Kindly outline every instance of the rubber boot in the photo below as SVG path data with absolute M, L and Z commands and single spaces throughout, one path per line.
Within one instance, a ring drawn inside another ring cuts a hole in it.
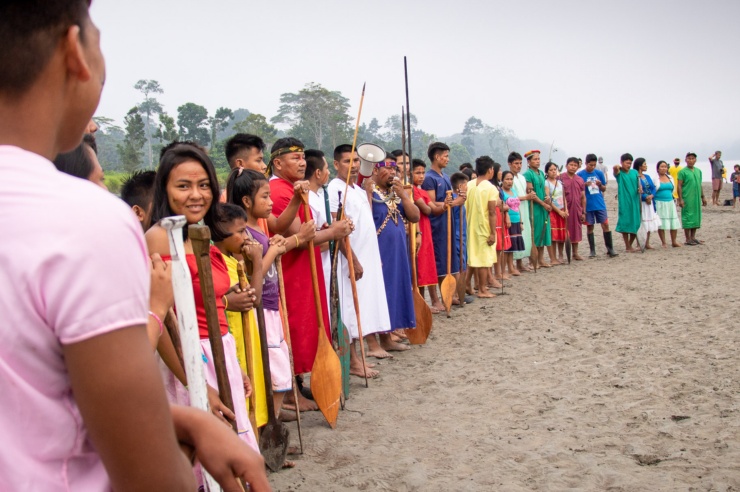
M 604 232 L 603 234 L 606 247 L 607 247 L 608 256 L 612 258 L 618 256 L 618 254 L 614 251 L 613 247 L 612 238 L 612 233 L 610 232 Z
M 590 251 L 589 258 L 595 258 L 596 256 L 595 242 L 594 233 L 589 233 L 591 234 L 587 234 L 588 244 L 589 242 Z

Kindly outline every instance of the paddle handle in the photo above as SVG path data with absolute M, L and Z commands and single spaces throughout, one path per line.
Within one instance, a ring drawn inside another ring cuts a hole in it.
M 256 422 L 256 405 L 255 382 L 252 353 L 253 353 L 253 346 L 251 338 L 251 333 L 249 329 L 249 316 L 248 312 L 241 313 L 242 325 L 242 334 L 244 342 L 244 358 L 248 377 L 252 385 L 252 392 L 249 398 L 249 419 L 256 437 L 259 440 L 258 428 Z M 238 261 L 237 270 L 240 288 L 243 291 L 249 288 L 244 261 Z M 243 257 L 246 257 L 245 247 L 242 251 Z
M 272 381 L 269 357 L 269 349 L 267 339 L 263 307 L 261 301 L 254 306 L 257 319 L 260 339 L 260 346 L 264 373 L 264 377 L 266 396 L 266 401 L 268 412 L 268 423 L 275 424 L 277 420 L 274 403 Z
M 365 361 L 366 356 L 365 355 L 364 340 L 363 336 L 359 302 L 356 282 L 354 265 L 352 260 L 353 256 L 351 246 L 350 235 L 345 238 L 345 248 L 347 253 L 346 258 L 348 263 L 350 280 L 358 329 L 358 334 L 365 381 L 367 388 L 368 386 L 367 367 Z
M 288 346 L 290 366 L 293 379 L 292 388 L 295 404 L 297 420 L 297 424 L 301 454 L 303 454 L 303 445 L 301 419 L 298 396 L 298 390 L 295 381 L 295 372 L 293 354 L 290 333 L 288 312 L 286 302 L 281 256 L 277 256 L 276 262 L 278 277 L 278 284 L 280 297 L 281 313 L 281 317 L 283 324 L 284 337 Z
M 416 241 L 416 224 L 412 222 L 409 222 L 409 229 L 411 257 L 412 281 L 413 289 L 418 292 L 417 264 Z
M 323 319 L 323 311 L 321 303 L 321 299 L 318 281 L 317 265 L 315 257 L 315 249 L 313 240 L 310 240 L 308 244 L 308 253 L 310 264 L 312 279 L 312 286 L 314 297 L 315 308 L 319 330 L 319 343 L 321 343 L 321 339 L 325 337 L 325 327 Z M 308 194 L 304 192 L 302 195 L 303 204 L 304 220 L 306 222 L 312 220 L 308 202 Z
M 196 261 L 202 296 L 206 317 L 208 334 L 218 386 L 219 396 L 224 405 L 233 412 L 234 408 L 233 399 L 225 362 L 225 355 L 218 316 L 210 257 L 210 231 L 208 226 L 193 224 L 188 226 L 188 236 L 191 241 Z M 238 428 L 235 420 L 227 419 L 236 433 L 238 433 Z
M 451 260 L 452 254 L 451 250 L 452 246 L 452 209 L 451 205 L 447 205 L 447 275 L 451 275 Z M 448 190 L 446 193 L 447 198 L 452 196 L 452 190 Z

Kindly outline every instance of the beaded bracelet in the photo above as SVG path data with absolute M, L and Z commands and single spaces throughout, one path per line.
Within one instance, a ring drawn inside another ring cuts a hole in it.
M 153 312 L 149 310 L 148 314 L 156 320 L 159 326 L 159 335 L 161 336 L 163 332 L 163 323 L 160 317 Z

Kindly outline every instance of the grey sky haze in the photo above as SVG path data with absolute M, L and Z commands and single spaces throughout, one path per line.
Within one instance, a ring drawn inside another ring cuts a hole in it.
M 280 93 L 299 91 L 307 82 L 316 82 L 349 98 L 355 116 L 362 83 L 368 82 L 362 121 L 377 117 L 381 124 L 404 104 L 403 55 L 408 56 L 412 111 L 425 131 L 441 136 L 460 132 L 466 119 L 474 115 L 489 124 L 510 127 L 520 137 L 550 142 L 574 155 L 596 152 L 612 160 L 625 151 L 665 160 L 692 150 L 699 152 L 739 141 L 737 118 L 740 113 L 738 49 L 740 45 L 740 1 L 600 1 L 394 1 L 352 2 L 335 0 L 250 2 L 233 0 L 128 1 L 94 0 L 92 17 L 101 29 L 103 50 L 107 63 L 107 82 L 97 114 L 114 118 L 120 124 L 126 112 L 142 98 L 132 87 L 138 79 L 157 79 L 166 92 L 159 99 L 173 116 L 178 105 L 191 101 L 206 106 L 211 114 L 218 106 L 241 107 L 272 117 L 278 108 Z

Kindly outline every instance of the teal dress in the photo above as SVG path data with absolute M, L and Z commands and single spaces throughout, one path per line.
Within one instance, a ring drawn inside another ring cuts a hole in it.
M 627 172 L 621 170 L 616 178 L 618 185 L 618 220 L 616 228 L 616 232 L 623 233 L 636 234 L 641 225 L 641 203 L 638 186 L 639 178 L 638 171 L 631 169 Z
M 534 233 L 533 244 L 538 247 L 551 246 L 551 234 L 550 213 L 542 206 L 532 201 L 533 211 L 533 217 Z M 545 175 L 538 170 L 536 171 L 530 168 L 524 174 L 527 183 L 531 183 L 534 191 L 540 200 L 544 201 L 546 199 L 545 184 Z

